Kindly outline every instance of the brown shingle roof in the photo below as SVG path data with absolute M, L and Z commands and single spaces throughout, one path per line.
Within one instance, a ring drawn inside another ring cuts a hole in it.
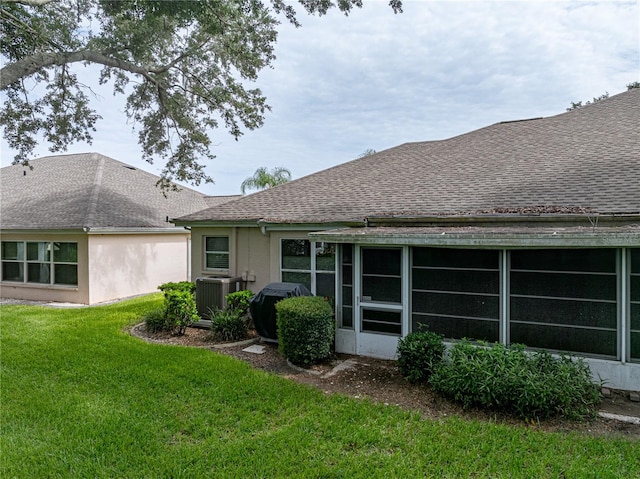
M 180 218 L 180 222 L 260 220 L 287 223 L 335 223 L 359 221 L 366 217 L 395 215 L 424 216 L 541 210 L 547 212 L 640 213 L 640 89 L 635 89 L 582 108 L 547 118 L 499 123 L 446 140 L 405 144 L 316 173 L 280 186 L 257 193 L 218 207 L 202 211 Z
M 165 219 L 191 213 L 212 206 L 203 194 L 188 188 L 183 188 L 178 192 L 168 191 L 165 197 L 156 183 L 159 177 L 97 153 L 85 153 L 44 157 L 29 162 L 33 169 L 19 165 L 5 167 L 0 170 L 1 188 L 0 229 L 43 229 L 96 228 L 165 228 L 174 227 Z

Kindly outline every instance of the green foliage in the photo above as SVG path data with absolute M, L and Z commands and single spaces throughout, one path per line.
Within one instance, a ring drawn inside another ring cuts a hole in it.
M 254 294 L 249 290 L 240 290 L 242 291 L 233 292 L 226 295 L 225 299 L 227 303 L 227 308 L 239 311 L 241 315 L 247 315 L 249 311 L 250 301 Z
M 272 65 L 280 15 L 299 27 L 296 10 L 282 0 L 267 2 L 251 0 L 218 1 L 94 0 L 0 1 L 1 37 L 12 40 L 0 42 L 3 65 L 0 71 L 0 90 L 6 93 L 0 113 L 0 124 L 10 148 L 17 153 L 13 161 L 27 164 L 42 134 L 53 152 L 64 151 L 74 142 L 90 142 L 100 117 L 90 105 L 94 94 L 75 75 L 75 65 L 93 64 L 102 67 L 97 79 L 101 84 L 112 83 L 114 95 L 127 95 L 124 123 L 132 123 L 137 130 L 143 158 L 150 162 L 161 159 L 165 162 L 161 186 L 171 187 L 170 179 L 193 182 L 212 181 L 204 170 L 205 160 L 214 159 L 211 137 L 215 129 L 223 127 L 237 140 L 245 131 L 261 127 L 269 107 L 260 89 L 250 87 L 258 78 L 258 72 Z M 301 7 L 309 13 L 322 15 L 333 7 L 346 13 L 362 5 L 362 0 L 319 1 L 300 0 Z M 402 10 L 401 0 L 391 0 L 390 4 L 395 13 Z
M 527 352 L 522 345 L 505 346 L 500 344 L 476 346 L 467 341 L 461 341 L 454 345 L 431 376 L 429 382 L 435 391 L 468 407 L 472 406 L 501 410 L 529 419 L 559 416 L 577 420 L 594 417 L 600 400 L 599 387 L 592 383 L 589 367 L 582 359 L 565 356 L 555 357 L 546 352 Z
M 123 333 L 124 327 L 138 323 L 147 311 L 160 307 L 163 299 L 159 293 L 105 306 L 69 309 L 0 304 L 2 357 L 0 397 L 1 451 L 0 478 L 243 478 L 247 477 L 284 478 L 466 478 L 637 478 L 640 474 L 640 444 L 628 427 L 626 433 L 596 434 L 549 432 L 545 429 L 450 417 L 433 420 L 418 413 L 338 394 L 328 394 L 280 376 L 253 369 L 248 363 L 200 348 L 170 347 L 149 343 Z
M 161 291 L 165 292 L 169 290 L 180 291 L 185 291 L 195 295 L 195 289 L 196 287 L 194 282 L 186 281 L 181 282 L 170 282 L 162 284 L 157 288 Z
M 296 365 L 307 366 L 319 362 L 329 357 L 332 352 L 332 346 L 335 334 L 332 308 L 324 298 L 309 296 L 302 296 L 283 299 L 276 304 L 277 318 L 277 329 L 280 352 L 289 360 Z
M 397 349 L 398 355 L 397 363 L 402 375 L 408 380 L 413 383 L 426 381 L 441 361 L 445 350 L 443 336 L 429 331 L 414 332 L 399 340 Z
M 252 176 L 245 179 L 241 185 L 241 190 L 243 194 L 249 189 L 261 190 L 280 185 L 290 181 L 291 177 L 291 173 L 287 168 L 281 167 L 275 167 L 270 171 L 265 167 L 259 167 Z
M 233 309 L 229 308 L 222 310 L 214 310 L 210 308 L 209 311 L 211 323 L 211 331 L 214 338 L 224 341 L 236 341 L 244 339 L 248 336 L 248 318 L 238 309 Z
M 187 291 L 175 289 L 169 289 L 165 291 L 165 327 L 176 335 L 183 335 L 189 326 L 200 319 L 197 313 L 196 303 L 193 294 Z
M 147 331 L 154 333 L 160 332 L 168 330 L 166 323 L 166 319 L 165 310 L 162 308 L 157 308 L 152 310 L 145 314 L 144 319 L 145 326 Z

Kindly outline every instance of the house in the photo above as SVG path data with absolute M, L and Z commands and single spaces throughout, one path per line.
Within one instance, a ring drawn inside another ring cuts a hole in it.
M 211 198 L 188 188 L 164 193 L 156 185 L 159 177 L 97 153 L 85 153 L 38 158 L 30 162 L 31 168 L 17 165 L 0 169 L 0 196 L 1 270 L 0 297 L 5 298 L 89 304 L 156 291 L 163 282 L 189 280 L 190 232 L 167 222 L 171 217 L 188 214 L 223 202 L 226 198 Z
M 299 282 L 334 301 L 337 321 L 336 351 L 385 358 L 395 357 L 398 339 L 424 325 L 451 340 L 463 338 L 505 343 L 520 342 L 532 348 L 585 356 L 593 371 L 615 388 L 640 390 L 640 88 L 557 116 L 499 123 L 445 140 L 403 144 L 237 200 L 176 219 L 175 224 L 192 228 L 192 275 L 243 275 L 254 292 L 273 281 Z

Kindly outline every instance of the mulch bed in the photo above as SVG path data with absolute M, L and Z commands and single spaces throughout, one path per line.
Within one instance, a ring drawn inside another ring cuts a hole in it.
M 169 334 L 149 334 L 142 323 L 131 328 L 131 334 L 151 342 L 206 348 L 218 354 L 224 354 L 245 361 L 255 367 L 320 389 L 326 394 L 343 394 L 359 399 L 365 399 L 420 412 L 424 418 L 439 419 L 453 416 L 489 422 L 523 426 L 541 430 L 557 432 L 577 432 L 591 435 L 621 437 L 629 439 L 640 439 L 640 425 L 600 417 L 588 422 L 577 422 L 560 419 L 554 419 L 537 422 L 528 422 L 500 412 L 470 409 L 466 410 L 456 404 L 433 393 L 428 386 L 410 384 L 400 374 L 394 361 L 338 354 L 330 360 L 306 370 L 292 366 L 281 356 L 275 343 L 262 342 L 255 332 L 251 330 L 251 337 L 265 349 L 263 355 L 243 351 L 248 345 L 221 344 L 212 337 L 209 330 L 198 328 L 188 328 L 185 336 L 173 336 Z M 621 415 L 640 417 L 640 403 L 629 401 L 623 392 L 613 391 L 611 397 L 602 399 L 601 410 Z M 347 359 L 354 359 L 358 364 L 354 368 L 341 371 L 334 375 L 326 376 L 339 362 Z

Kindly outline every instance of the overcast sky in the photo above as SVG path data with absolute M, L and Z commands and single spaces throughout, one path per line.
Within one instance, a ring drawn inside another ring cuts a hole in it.
M 273 110 L 266 115 L 264 128 L 245 134 L 237 143 L 224 129 L 213 132 L 215 160 L 206 168 L 216 183 L 194 188 L 211 195 L 238 194 L 241 182 L 259 167 L 286 166 L 296 178 L 354 159 L 369 148 L 379 151 L 407 142 L 444 139 L 501 121 L 556 115 L 565 111 L 572 101 L 587 100 L 606 92 L 613 94 L 626 90 L 625 84 L 640 80 L 640 0 L 628 2 L 546 1 L 404 1 L 404 14 L 394 15 L 386 0 L 364 0 L 364 6 L 346 17 L 335 11 L 325 17 L 300 16 L 303 26 L 297 30 L 284 22 L 279 30 L 274 68 L 263 71 L 257 84 L 264 92 Z M 140 148 L 122 112 L 124 101 L 113 98 L 109 90 L 101 89 L 96 108 L 102 118 L 92 144 L 74 144 L 69 152 L 95 151 L 157 174 L 163 165 L 150 165 L 140 160 Z M 2 141 L 2 167 L 10 164 L 13 154 Z M 45 145 L 36 150 L 39 157 L 49 154 Z

